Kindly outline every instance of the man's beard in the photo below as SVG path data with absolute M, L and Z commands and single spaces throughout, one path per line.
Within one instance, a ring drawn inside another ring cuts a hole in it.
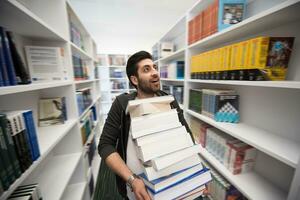
M 138 78 L 139 86 L 138 84 L 138 89 L 140 89 L 143 93 L 148 94 L 153 94 L 160 90 L 160 82 L 159 84 L 158 82 L 159 86 L 157 87 L 151 87 L 151 83 L 149 81 L 145 81 Z

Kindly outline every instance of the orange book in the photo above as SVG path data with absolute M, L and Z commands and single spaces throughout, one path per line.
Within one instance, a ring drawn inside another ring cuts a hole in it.
M 193 38 L 192 33 L 193 35 L 193 19 L 189 21 L 188 24 L 188 43 L 189 45 L 192 44 Z
M 195 42 L 201 39 L 201 34 L 202 26 L 201 28 L 202 24 L 202 13 L 199 13 L 195 18 Z
M 202 28 L 203 32 L 202 30 L 202 34 L 201 38 L 204 38 L 208 36 L 209 34 L 209 25 L 210 21 L 209 16 L 209 12 L 208 8 L 204 10 L 203 13 L 203 21 L 202 26 L 203 24 Z
M 219 0 L 214 0 L 214 2 L 212 6 L 211 22 L 211 26 L 210 35 L 211 35 L 217 32 L 218 28 L 218 14 L 219 4 Z

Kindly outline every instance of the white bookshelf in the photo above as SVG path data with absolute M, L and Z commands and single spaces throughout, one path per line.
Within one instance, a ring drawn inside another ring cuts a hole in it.
M 70 199 L 86 200 L 90 199 L 93 194 L 88 194 L 87 185 L 87 171 L 92 169 L 85 168 L 84 153 L 80 130 L 80 119 L 83 115 L 79 115 L 75 91 L 76 89 L 91 88 L 92 104 L 86 109 L 90 109 L 94 104 L 98 109 L 97 116 L 98 120 L 95 124 L 91 138 L 99 135 L 100 127 L 100 116 L 101 110 L 99 110 L 101 98 L 100 88 L 101 82 L 100 78 L 95 78 L 94 70 L 96 66 L 97 57 L 96 44 L 76 14 L 69 2 L 65 0 L 61 1 L 53 1 L 41 2 L 37 0 L 30 1 L 22 0 L 9 0 L 0 2 L 0 26 L 4 27 L 15 34 L 16 45 L 22 59 L 26 61 L 24 50 L 24 46 L 28 45 L 60 47 L 64 49 L 66 69 L 68 79 L 64 81 L 56 81 L 35 83 L 23 85 L 0 87 L 0 110 L 22 110 L 29 109 L 33 111 L 34 119 L 37 129 L 37 134 L 41 156 L 0 196 L 0 200 L 4 200 L 8 198 L 18 186 L 33 183 L 38 183 L 42 192 L 43 199 L 49 200 Z M 67 115 L 68 119 L 64 124 L 45 127 L 38 127 L 37 123 L 38 119 L 38 102 L 40 98 L 59 97 L 66 96 Z M 89 75 L 89 80 L 75 81 L 73 71 L 72 54 L 79 55 L 85 62 L 88 67 Z M 82 34 L 84 50 L 74 44 L 71 40 L 69 26 L 70 20 Z M 95 151 L 95 157 L 99 156 Z M 94 177 L 95 184 L 97 177 Z
M 184 82 L 184 79 L 176 79 L 164 78 L 160 78 L 161 81 L 165 81 L 174 82 Z
M 246 0 L 246 15 L 244 20 L 239 23 L 207 37 L 188 46 L 188 22 L 213 1 L 209 0 L 199 0 L 155 43 L 154 47 L 162 42 L 172 42 L 177 46 L 181 46 L 172 54 L 164 58 L 160 58 L 154 62 L 160 67 L 175 60 L 183 58 L 185 62 L 185 79 L 181 82 L 184 86 L 184 113 L 187 118 L 194 117 L 215 127 L 226 134 L 232 135 L 240 140 L 253 146 L 258 150 L 258 154 L 253 172 L 240 175 L 232 175 L 223 165 L 204 149 L 201 152 L 201 156 L 207 161 L 232 184 L 236 187 L 249 199 L 283 199 L 292 200 L 299 196 L 300 184 L 299 180 L 300 168 L 300 137 L 299 132 L 300 126 L 298 118 L 300 111 L 298 104 L 300 100 L 300 71 L 299 67 L 300 59 L 300 47 L 299 42 L 300 28 L 300 0 L 294 0 L 263 1 L 255 0 Z M 295 40 L 290 61 L 286 81 L 250 81 L 204 80 L 190 78 L 190 60 L 192 56 L 220 47 L 258 36 L 294 36 Z M 235 124 L 216 122 L 212 119 L 188 109 L 189 95 L 189 89 L 216 88 L 235 89 L 240 96 L 239 107 L 242 122 Z M 161 78 L 162 83 L 177 84 L 179 80 Z M 182 35 L 184 35 L 184 39 L 182 43 Z

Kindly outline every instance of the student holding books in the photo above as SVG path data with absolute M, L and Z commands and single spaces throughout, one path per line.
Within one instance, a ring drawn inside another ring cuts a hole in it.
M 131 84 L 135 87 L 137 91 L 129 94 L 125 93 L 118 96 L 116 98 L 112 105 L 107 117 L 99 143 L 98 150 L 100 155 L 107 165 L 116 175 L 116 181 L 119 193 L 126 199 L 128 199 L 127 195 L 129 195 L 127 191 L 131 190 L 134 194 L 135 199 L 142 200 L 146 200 L 151 199 L 142 180 L 130 170 L 126 163 L 130 162 L 133 156 L 130 150 L 130 146 L 133 145 L 129 140 L 130 116 L 125 112 L 129 100 L 149 98 L 157 96 L 164 96 L 168 94 L 160 90 L 160 79 L 157 67 L 153 62 L 151 54 L 145 51 L 141 51 L 132 55 L 128 60 L 126 68 L 126 73 Z M 180 122 L 190 134 L 193 139 L 191 132 L 183 115 L 183 112 L 176 100 L 170 103 L 171 108 L 177 109 Z M 157 124 L 153 124 L 155 127 Z

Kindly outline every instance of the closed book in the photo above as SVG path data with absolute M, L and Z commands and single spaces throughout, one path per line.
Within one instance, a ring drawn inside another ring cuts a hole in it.
M 147 180 L 147 178 L 144 173 L 139 176 L 142 177 L 142 178 L 147 188 L 152 189 L 150 190 L 156 193 L 165 189 L 181 181 L 194 174 L 195 174 L 203 169 L 202 164 L 198 164 L 198 165 L 176 172 L 168 176 L 163 177 L 152 181 Z
M 131 123 L 130 132 L 131 132 L 134 139 L 157 132 L 166 130 L 177 127 L 182 126 L 182 125 L 179 121 L 178 114 L 176 109 L 172 109 L 172 110 L 165 112 L 156 113 L 154 114 L 137 117 L 131 119 Z M 161 124 L 158 126 L 153 126 L 153 124 Z M 151 123 L 148 122 L 150 121 Z
M 170 153 L 189 147 L 193 145 L 193 142 L 189 133 L 184 130 L 184 131 L 180 132 L 175 136 L 168 139 L 167 140 L 159 141 L 141 146 L 138 147 L 138 155 L 140 159 L 144 162 L 146 162 L 152 159 L 157 158 Z
M 5 184 L 7 184 L 8 182 L 9 185 L 13 183 L 14 182 L 16 178 L 14 172 L 13 164 L 11 160 L 10 159 L 7 145 L 5 141 L 4 134 L 4 133 L 1 127 L 0 132 L 0 155 L 2 159 L 1 165 L 3 165 L 6 172 L 7 178 L 6 180 L 5 178 Z
M 26 111 L 22 111 L 26 127 L 29 140 L 31 148 L 32 157 L 33 161 L 37 160 L 40 156 L 40 150 L 37 136 L 36 129 L 33 117 L 33 114 L 31 110 L 24 110 Z
M 196 154 L 177 162 L 170 166 L 163 169 L 157 171 L 153 166 L 144 166 L 143 170 L 145 175 L 146 175 L 148 180 L 151 181 L 162 177 L 167 176 L 181 170 L 186 169 L 199 164 L 201 163 L 201 161 L 198 155 Z
M 27 84 L 31 83 L 31 80 L 28 69 L 21 57 L 16 47 L 16 44 L 14 40 L 13 33 L 11 32 L 6 32 L 9 43 L 9 45 L 15 69 L 17 83 L 20 84 Z
M 0 150 L 0 163 L 1 161 L 0 170 L 0 181 L 2 185 L 3 189 L 3 190 L 7 190 L 9 188 L 10 184 L 10 183 L 6 167 L 4 164 L 5 164 L 2 157 L 2 147 Z M 0 133 L 1 135 L 1 131 L 0 129 Z M 1 143 L 0 145 L 1 147 Z
M 194 200 L 198 197 L 201 196 L 206 188 L 206 186 L 204 185 L 201 186 L 187 193 L 182 195 L 182 196 L 177 197 L 176 200 Z
M 7 149 L 9 154 L 9 158 L 13 166 L 14 173 L 16 178 L 20 177 L 21 173 L 20 163 L 19 162 L 17 158 L 17 155 L 15 150 L 15 146 L 10 132 L 9 131 L 8 125 L 6 117 L 6 115 L 2 114 L 0 114 L 0 125 L 3 132 L 4 137 L 7 147 Z
M 159 97 L 154 97 L 150 98 L 133 100 L 129 101 L 126 109 L 126 113 L 129 113 L 131 118 L 133 118 L 145 115 L 150 114 L 168 111 L 172 109 L 171 108 L 170 103 L 174 101 L 174 97 L 172 96 L 161 96 Z
M 17 83 L 15 69 L 14 64 L 13 62 L 11 53 L 9 43 L 7 36 L 7 35 L 4 28 L 2 27 L 0 27 L 0 34 L 2 38 L 2 41 L 3 53 L 6 64 L 7 69 L 7 73 L 10 85 L 16 85 Z
M 164 156 L 159 157 L 151 160 L 153 166 L 157 171 L 168 167 L 174 164 L 191 156 L 194 156 L 194 159 L 198 160 L 199 158 L 197 154 L 198 153 L 200 152 L 200 145 L 194 145 L 192 146 L 184 149 L 178 150 L 180 151 L 173 152 Z
M 158 132 L 152 134 L 137 138 L 136 141 L 137 146 L 143 146 L 148 144 L 152 144 L 152 145 L 156 143 L 157 142 L 168 140 L 168 139 L 177 137 L 177 136 L 181 137 L 179 136 L 183 133 L 186 133 L 186 128 L 183 126 L 171 129 L 169 129 L 164 131 Z
M 211 180 L 211 176 L 210 172 L 207 168 L 203 168 L 202 170 L 182 180 L 181 181 L 169 186 L 166 188 L 158 192 L 155 192 L 149 188 L 148 189 L 149 194 L 152 200 L 159 200 L 174 199 L 195 189 L 207 183 Z
M 2 34 L 0 34 L 0 68 L 2 77 L 3 85 L 4 86 L 8 86 L 10 85 L 9 80 L 7 69 L 7 65 L 5 59 L 4 53 L 4 49 L 3 42 L 1 42 L 5 39 L 2 36 Z M 0 28 L 1 29 L 2 29 L 1 25 Z

